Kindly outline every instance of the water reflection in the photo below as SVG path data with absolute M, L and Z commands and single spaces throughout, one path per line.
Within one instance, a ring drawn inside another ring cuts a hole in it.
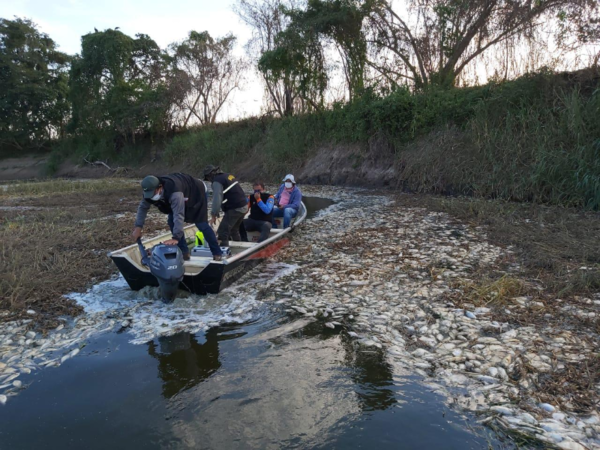
M 148 354 L 157 359 L 159 376 L 163 381 L 162 395 L 166 398 L 170 398 L 182 391 L 191 388 L 206 379 L 221 367 L 219 359 L 219 347 L 217 335 L 213 333 L 207 333 L 205 343 L 199 343 L 197 337 L 188 333 L 183 333 L 173 336 L 158 338 L 158 342 L 152 341 L 148 343 Z
M 172 414 L 169 418 L 174 434 L 180 438 L 186 447 L 229 448 L 237 447 L 278 448 L 285 446 L 322 445 L 331 440 L 366 411 L 386 410 L 396 403 L 394 392 L 386 387 L 392 384 L 392 373 L 379 354 L 357 353 L 353 344 L 338 333 L 323 333 L 323 323 L 290 322 L 282 317 L 278 323 L 235 342 L 236 352 L 228 352 L 224 367 L 203 383 L 201 388 L 185 389 L 172 406 Z M 207 341 L 217 345 L 223 335 L 222 330 L 207 337 Z M 182 367 L 180 363 L 170 368 Z
M 391 367 L 385 362 L 381 351 L 365 350 L 356 349 L 350 339 L 345 335 L 342 340 L 343 345 L 346 350 L 345 364 L 350 369 L 350 377 L 356 384 L 356 391 L 362 411 L 369 411 L 384 410 L 396 405 L 398 401 L 393 388 L 393 375 Z
M 364 411 L 384 410 L 393 406 L 398 402 L 393 389 L 393 377 L 392 368 L 385 360 L 381 351 L 357 348 L 351 338 L 345 334 L 340 334 L 336 331 L 323 331 L 323 325 L 319 322 L 315 322 L 290 335 L 291 338 L 301 339 L 305 338 L 330 339 L 339 339 L 344 351 L 343 361 L 347 374 L 356 384 L 355 388 L 360 407 Z

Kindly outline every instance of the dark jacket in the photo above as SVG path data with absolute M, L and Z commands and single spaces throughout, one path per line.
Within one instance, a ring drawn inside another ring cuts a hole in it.
M 163 214 L 173 214 L 173 237 L 177 239 L 183 236 L 183 229 L 184 223 L 196 223 L 207 222 L 208 218 L 207 213 L 206 190 L 203 182 L 189 175 L 181 173 L 175 173 L 164 176 L 157 177 L 160 181 L 163 187 L 163 195 L 161 199 L 157 201 L 147 199 L 143 199 L 138 208 L 135 226 L 143 227 L 147 213 L 152 205 L 156 206 Z
M 213 183 L 220 183 L 223 187 L 223 199 L 221 204 L 221 208 L 224 212 L 230 210 L 240 208 L 247 204 L 247 199 L 243 190 L 233 175 L 224 173 L 216 175 L 213 179 Z
M 253 194 L 249 196 L 250 218 L 254 220 L 272 222 L 273 212 L 274 197 L 267 193 L 263 192 L 261 195 L 261 203 L 257 202 Z

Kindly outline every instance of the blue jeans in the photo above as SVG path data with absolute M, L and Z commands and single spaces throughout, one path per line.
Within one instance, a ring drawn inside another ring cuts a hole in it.
M 287 208 L 283 209 L 279 208 L 274 208 L 273 213 L 273 217 L 284 217 L 283 228 L 289 227 L 292 218 L 296 217 L 298 211 L 292 208 Z M 273 228 L 277 228 L 275 221 L 273 221 Z
M 222 255 L 222 251 L 219 245 L 215 234 L 213 230 L 207 222 L 201 222 L 194 225 L 203 233 L 206 240 L 213 255 L 214 256 Z M 185 234 L 179 239 L 178 246 L 184 255 L 190 253 L 190 251 L 186 241 Z M 168 214 L 168 224 L 171 231 L 173 233 L 174 222 L 172 214 Z

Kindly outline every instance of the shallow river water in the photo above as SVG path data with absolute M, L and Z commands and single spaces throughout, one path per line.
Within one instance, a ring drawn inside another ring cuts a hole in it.
M 471 419 L 465 419 L 446 405 L 443 399 L 419 383 L 420 377 L 395 377 L 381 350 L 357 346 L 343 331 L 326 329 L 311 318 L 290 317 L 280 305 L 258 302 L 243 323 L 223 325 L 195 333 L 184 332 L 136 344 L 129 329 L 94 335 L 78 355 L 56 368 L 46 369 L 21 377 L 27 388 L 0 409 L 0 449 L 142 449 L 315 448 L 476 449 L 495 447 L 499 443 Z M 124 286 L 111 291 L 113 296 L 121 290 L 128 295 Z M 312 210 L 328 204 L 310 204 Z

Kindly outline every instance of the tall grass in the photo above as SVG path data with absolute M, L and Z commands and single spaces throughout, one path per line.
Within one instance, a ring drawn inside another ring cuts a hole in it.
M 396 166 L 400 186 L 416 191 L 461 194 L 600 209 L 600 72 L 591 69 L 586 72 L 568 76 L 546 72 L 524 76 L 514 81 L 460 89 L 430 89 L 419 93 L 400 88 L 384 96 L 369 92 L 349 103 L 334 105 L 331 109 L 318 113 L 282 118 L 251 119 L 189 130 L 165 141 L 164 160 L 171 166 L 199 173 L 206 164 L 217 164 L 230 171 L 251 167 L 253 172 L 270 180 L 299 167 L 318 152 L 336 145 L 338 150 L 348 149 L 349 158 L 357 147 L 378 151 L 373 138 L 383 141 L 395 151 L 396 161 L 389 161 Z M 97 157 L 122 158 L 101 138 L 86 139 L 80 137 L 64 147 Z M 145 143 L 127 151 L 137 158 L 143 154 Z
M 595 209 L 600 208 L 600 90 L 596 89 L 589 95 L 582 94 L 580 88 L 576 86 L 569 89 L 560 86 L 550 93 L 546 92 L 521 97 L 515 105 L 511 105 L 502 93 L 480 105 L 470 122 L 468 130 L 473 141 L 480 152 L 479 158 L 481 173 L 485 176 L 478 182 L 480 195 L 567 205 Z

